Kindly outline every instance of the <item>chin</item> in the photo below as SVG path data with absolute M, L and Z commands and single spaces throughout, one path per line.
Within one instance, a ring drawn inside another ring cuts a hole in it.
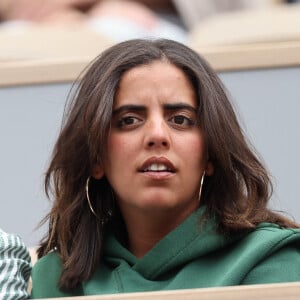
M 173 196 L 173 198 L 156 198 L 146 199 L 143 201 L 139 203 L 139 207 L 144 210 L 151 211 L 167 212 L 168 211 L 180 209 L 182 209 L 183 203 L 179 201 L 176 201 Z

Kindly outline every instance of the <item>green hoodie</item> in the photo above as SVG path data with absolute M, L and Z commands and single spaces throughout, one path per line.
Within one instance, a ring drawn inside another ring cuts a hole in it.
M 162 290 L 168 290 L 193 288 L 250 284 L 300 281 L 300 229 L 282 229 L 278 225 L 267 223 L 262 223 L 252 232 L 237 236 L 226 237 L 215 232 L 215 224 L 213 220 L 205 222 L 200 225 L 199 220 L 205 208 L 202 208 L 195 212 L 151 249 L 143 258 L 138 259 L 118 242 L 112 233 L 106 240 L 103 261 L 90 280 L 81 284 L 76 290 L 66 293 L 59 290 L 57 285 L 62 269 L 61 261 L 55 252 L 50 253 L 38 261 L 34 267 L 32 275 L 33 285 L 31 298 L 43 298 L 117 293 Z

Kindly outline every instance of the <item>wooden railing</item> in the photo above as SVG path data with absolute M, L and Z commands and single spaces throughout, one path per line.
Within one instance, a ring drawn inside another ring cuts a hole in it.
M 131 293 L 96 296 L 70 297 L 62 298 L 57 298 L 56 300 L 60 299 L 69 300 L 199 300 L 273 300 L 300 300 L 300 282 L 298 283 L 287 283 L 277 284 L 255 285 L 228 287 L 206 288 L 198 289 L 176 290 L 170 291 L 148 292 Z M 51 300 L 55 300 L 53 297 Z

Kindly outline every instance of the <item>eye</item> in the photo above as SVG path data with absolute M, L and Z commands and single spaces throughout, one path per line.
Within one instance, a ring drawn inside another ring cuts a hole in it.
M 120 128 L 127 127 L 131 127 L 129 126 L 135 125 L 139 122 L 142 121 L 138 118 L 133 116 L 126 116 L 124 117 L 123 117 L 117 121 L 117 126 Z
M 195 125 L 195 120 L 189 117 L 182 115 L 176 115 L 171 118 L 170 117 L 170 122 L 171 122 L 175 125 L 180 127 L 185 128 L 191 127 Z

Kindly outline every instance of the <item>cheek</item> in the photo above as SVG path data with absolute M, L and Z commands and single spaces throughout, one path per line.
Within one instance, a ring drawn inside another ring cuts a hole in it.
M 121 148 L 119 147 L 124 147 L 123 145 L 125 144 L 124 140 L 120 137 L 116 136 L 111 136 L 108 141 L 108 149 L 110 154 L 115 152 L 119 150 Z
M 122 164 L 122 162 L 127 162 L 127 161 L 133 153 L 134 151 L 134 146 L 132 142 L 127 138 L 120 136 L 113 136 L 109 138 L 108 143 L 108 161 L 110 165 L 110 166 L 114 166 Z
M 198 135 L 196 136 L 192 136 L 187 140 L 184 142 L 182 142 L 181 148 L 184 153 L 185 156 L 187 161 L 198 169 L 199 167 L 203 167 L 207 159 L 206 158 L 206 149 L 204 139 L 198 136 Z

